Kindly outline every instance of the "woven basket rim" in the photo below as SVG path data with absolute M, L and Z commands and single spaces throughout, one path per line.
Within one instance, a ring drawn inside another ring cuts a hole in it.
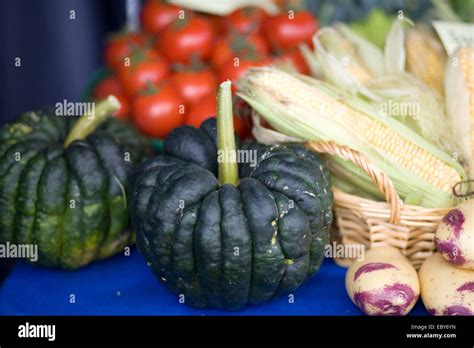
M 351 161 L 353 163 L 367 174 L 380 192 L 384 195 L 385 199 L 388 204 L 390 212 L 390 222 L 397 225 L 400 223 L 400 219 L 401 211 L 403 207 L 403 203 L 398 194 L 390 178 L 380 169 L 376 166 L 364 155 L 358 151 L 354 150 L 347 146 L 338 144 L 332 141 L 307 141 L 305 144 L 308 148 L 317 152 L 326 154 L 335 155 L 343 159 Z M 366 200 L 367 204 L 380 202 L 360 197 L 359 198 Z

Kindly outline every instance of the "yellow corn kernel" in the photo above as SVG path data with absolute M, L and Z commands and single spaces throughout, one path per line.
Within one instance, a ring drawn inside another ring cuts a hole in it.
M 455 58 L 457 58 L 457 63 L 462 71 L 466 88 L 468 93 L 469 99 L 469 111 L 471 123 L 471 143 L 472 165 L 474 168 L 474 48 L 470 47 L 463 47 L 459 49 Z M 471 175 L 473 175 L 474 171 L 471 170 Z
M 418 29 L 413 29 L 408 32 L 406 43 L 406 59 L 407 70 L 429 86 L 441 96 L 444 94 L 444 68 L 447 57 L 441 43 L 432 36 L 426 30 Z

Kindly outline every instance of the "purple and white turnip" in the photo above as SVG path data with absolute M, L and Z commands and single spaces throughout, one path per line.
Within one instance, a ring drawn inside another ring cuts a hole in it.
M 421 294 L 422 300 L 428 312 L 433 315 L 474 315 L 474 271 L 457 267 L 445 260 L 440 253 L 435 253 L 424 261 L 419 271 L 419 276 L 421 288 Z
M 369 315 L 400 316 L 408 314 L 419 298 L 420 289 L 417 272 L 408 260 L 396 248 L 387 246 L 369 249 L 366 253 L 363 261 L 354 261 L 346 273 L 346 289 L 351 300 L 365 313 Z
M 460 204 L 455 208 L 448 212 L 438 227 L 435 236 L 435 244 L 436 248 L 446 260 L 455 266 L 472 270 L 474 270 L 474 199 L 468 199 Z

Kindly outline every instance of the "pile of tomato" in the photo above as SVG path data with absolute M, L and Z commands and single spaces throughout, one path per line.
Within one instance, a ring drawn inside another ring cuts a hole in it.
M 317 28 L 317 20 L 305 10 L 290 10 L 271 16 L 262 9 L 255 7 L 241 8 L 224 17 L 201 14 L 174 6 L 161 1 L 149 0 L 142 7 L 140 15 L 142 31 L 138 33 L 125 32 L 108 37 L 104 54 L 106 67 L 112 73 L 97 84 L 93 92 L 94 98 L 102 98 L 110 94 L 115 95 L 122 104 L 115 116 L 133 121 L 141 132 L 152 137 L 164 138 L 172 129 L 183 124 L 198 126 L 207 118 L 215 115 L 217 107 L 215 93 L 219 82 L 229 79 L 235 82 L 248 68 L 289 61 L 298 72 L 308 73 L 308 69 L 298 47 L 302 42 L 311 45 L 311 39 Z M 249 134 L 249 126 L 237 113 L 233 120 L 237 131 L 243 138 Z

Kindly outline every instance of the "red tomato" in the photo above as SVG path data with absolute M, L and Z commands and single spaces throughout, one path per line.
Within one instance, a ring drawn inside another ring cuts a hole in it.
M 128 98 L 123 94 L 115 94 L 116 97 L 119 101 L 121 105 L 118 111 L 116 111 L 113 115 L 118 118 L 123 120 L 127 120 L 129 119 L 130 109 L 130 103 Z
M 260 33 L 263 23 L 266 17 L 268 17 L 267 13 L 263 9 L 256 7 L 242 7 L 244 8 L 239 8 L 233 11 L 225 20 L 231 30 L 234 30 L 243 34 Z
M 240 59 L 237 63 L 234 59 L 231 59 L 222 65 L 219 70 L 219 81 L 232 80 L 232 90 L 237 91 L 238 89 L 235 82 L 250 68 L 255 67 L 267 65 L 271 63 L 271 58 L 244 59 Z
M 253 136 L 251 131 L 253 126 L 252 117 L 252 109 L 242 98 L 235 96 L 233 97 L 234 119 L 234 126 L 236 123 L 236 119 L 238 119 L 239 128 L 238 131 L 241 139 L 248 138 Z
M 248 130 L 244 122 L 241 117 L 237 116 L 234 116 L 234 130 L 238 135 L 240 139 L 242 139 L 246 138 L 248 134 Z
M 123 89 L 119 81 L 116 76 L 112 75 L 106 77 L 99 82 L 97 84 L 94 89 L 92 94 L 95 98 L 99 99 L 103 99 L 112 94 L 112 95 L 123 94 Z
M 172 62 L 187 63 L 193 58 L 203 60 L 209 58 L 214 44 L 214 34 L 212 25 L 206 18 L 195 16 L 191 16 L 190 18 L 178 19 L 166 28 L 163 32 L 159 46 L 164 55 Z
M 106 65 L 109 69 L 115 70 L 123 66 L 125 57 L 130 57 L 133 51 L 139 48 L 144 48 L 146 41 L 145 37 L 141 34 L 133 33 L 129 33 L 124 35 L 114 36 L 107 40 L 105 48 L 104 56 Z
M 281 60 L 291 62 L 298 72 L 302 74 L 308 75 L 310 74 L 310 70 L 303 56 L 298 48 L 285 52 L 279 56 Z
M 234 34 L 222 39 L 215 45 L 211 59 L 213 66 L 217 68 L 232 58 L 238 57 L 242 57 L 245 55 L 264 56 L 268 54 L 269 48 L 264 39 L 260 35 L 254 34 L 245 37 L 238 34 Z
M 217 112 L 217 101 L 216 94 L 212 93 L 203 98 L 200 103 L 195 105 L 190 108 L 185 120 L 185 124 L 198 128 L 203 122 L 209 118 L 216 116 Z M 233 119 L 234 123 L 234 129 L 241 139 L 249 132 L 245 124 L 241 118 L 235 115 Z
M 134 101 L 132 108 L 132 114 L 134 123 L 141 132 L 149 136 L 161 138 L 165 138 L 171 130 L 183 124 L 184 119 L 184 115 L 180 112 L 184 104 L 182 99 L 178 92 L 169 84 L 165 84 L 147 91 L 137 96 Z
M 103 99 L 111 95 L 116 96 L 119 101 L 121 105 L 120 109 L 113 115 L 117 117 L 124 120 L 128 119 L 130 108 L 130 104 L 128 99 L 125 95 L 123 89 L 116 76 L 111 75 L 104 78 L 96 85 L 92 94 L 94 98 L 99 99 Z
M 141 9 L 140 16 L 141 23 L 144 30 L 152 34 L 156 34 L 160 33 L 164 29 L 171 23 L 178 18 L 181 9 L 175 6 L 168 4 L 155 0 L 148 0 Z
M 225 33 L 227 30 L 227 25 L 228 24 L 224 23 L 223 18 L 222 16 L 214 15 L 209 15 L 209 14 L 205 16 L 210 22 L 213 28 L 213 32 L 218 34 L 223 33 Z
M 131 57 L 130 62 L 130 66 L 124 66 L 119 69 L 118 73 L 118 77 L 127 95 L 132 96 L 137 94 L 151 83 L 155 85 L 163 80 L 169 73 L 169 65 L 165 58 L 158 52 L 152 49 L 146 49 L 134 53 Z
M 190 107 L 189 112 L 188 112 L 185 120 L 185 124 L 198 128 L 205 120 L 211 117 L 215 117 L 217 110 L 217 101 L 216 94 L 212 93 L 203 98 L 200 103 Z
M 196 71 L 180 71 L 171 76 L 171 82 L 176 89 L 182 96 L 186 105 L 193 105 L 201 102 L 202 98 L 210 94 L 214 94 L 217 88 L 217 83 L 215 74 L 211 70 L 207 69 L 206 70 Z
M 317 20 L 307 11 L 299 11 L 301 12 L 279 14 L 269 18 L 265 21 L 263 30 L 267 40 L 274 49 L 288 49 L 296 47 L 301 43 L 306 43 L 311 46 L 312 37 L 316 32 L 318 27 Z
M 251 53 L 256 53 L 254 54 L 263 56 L 268 54 L 270 50 L 270 49 L 267 43 L 261 35 L 254 34 L 247 36 L 247 41 L 250 45 L 249 49 L 245 47 L 244 48 L 243 52 L 250 54 Z
M 243 139 L 248 137 L 248 135 L 249 131 L 241 117 L 235 116 L 233 118 L 234 130 L 238 135 L 240 139 Z

